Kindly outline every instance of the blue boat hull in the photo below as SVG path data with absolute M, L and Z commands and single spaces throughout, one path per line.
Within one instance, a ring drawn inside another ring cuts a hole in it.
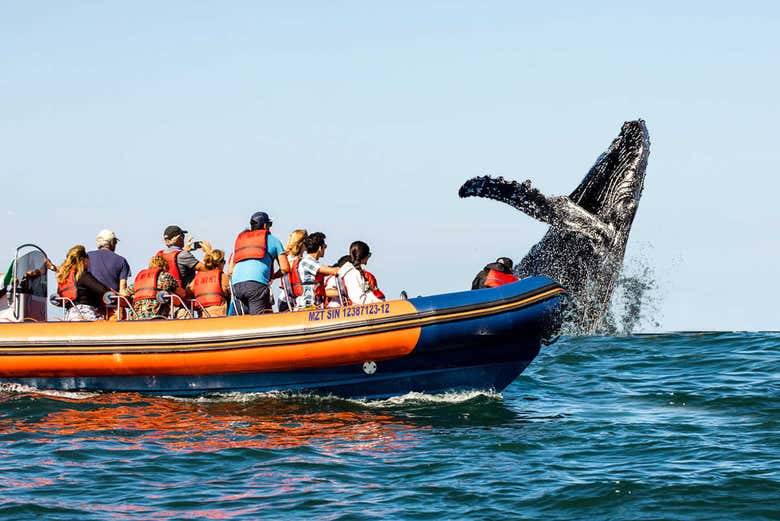
M 548 279 L 532 278 L 499 288 L 409 299 L 417 312 L 429 322 L 420 327 L 419 339 L 410 354 L 392 359 L 328 367 L 273 371 L 184 375 L 125 375 L 5 378 L 1 380 L 42 389 L 77 391 L 117 391 L 179 396 L 235 392 L 264 392 L 275 391 L 322 394 L 358 398 L 382 398 L 414 392 L 433 393 L 467 390 L 501 391 L 513 381 L 536 357 L 544 340 L 555 334 L 559 326 L 564 293 L 554 291 L 550 296 L 512 307 L 513 302 L 557 285 Z M 450 316 L 453 309 L 464 310 L 473 314 L 473 318 L 435 318 Z M 503 308 L 498 308 L 497 302 L 508 302 Z M 482 310 L 497 308 L 494 313 Z

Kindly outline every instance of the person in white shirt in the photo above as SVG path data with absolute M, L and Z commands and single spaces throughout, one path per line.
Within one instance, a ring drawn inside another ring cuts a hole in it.
M 350 261 L 340 268 L 338 272 L 342 279 L 349 299 L 353 305 L 383 302 L 372 290 L 364 275 L 363 268 L 368 261 L 371 255 L 370 249 L 366 243 L 362 241 L 354 241 L 350 247 Z

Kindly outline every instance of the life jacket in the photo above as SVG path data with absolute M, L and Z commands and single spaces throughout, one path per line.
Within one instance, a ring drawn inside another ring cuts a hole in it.
M 133 304 L 134 304 L 141 300 L 152 299 L 156 299 L 159 289 L 158 284 L 159 274 L 164 271 L 160 268 L 150 268 L 139 271 L 134 280 L 134 287 Z
M 156 255 L 164 257 L 168 263 L 168 267 L 167 271 L 174 277 L 180 287 L 183 287 L 181 276 L 179 271 L 177 263 L 177 259 L 178 255 L 183 251 L 181 250 L 174 250 L 170 252 L 164 253 L 164 250 L 159 250 Z
M 267 240 L 268 230 L 262 229 L 263 230 L 245 231 L 240 233 L 237 238 L 234 245 L 234 263 L 249 259 L 262 259 L 266 256 L 267 248 Z
M 505 273 L 492 269 L 490 269 L 486 277 L 484 284 L 485 287 L 496 287 L 511 283 L 519 280 L 519 278 L 510 273 L 509 274 Z
M 385 294 L 377 287 L 377 281 L 375 276 L 366 270 L 364 268 L 363 273 L 368 284 L 370 288 L 376 297 L 384 301 L 386 298 Z
M 201 306 L 206 307 L 225 304 L 225 300 L 222 287 L 222 270 L 218 269 L 213 270 L 197 272 L 193 281 L 192 286 L 194 298 L 197 299 Z
M 315 299 L 321 302 L 324 300 L 325 294 L 325 286 L 324 282 L 325 278 L 325 275 L 321 273 L 317 273 L 315 277 L 315 289 L 314 293 L 315 295 Z
M 303 288 L 302 281 L 300 275 L 298 271 L 298 267 L 301 257 L 296 257 L 290 264 L 290 270 L 288 274 L 288 278 L 290 283 L 291 289 L 293 296 L 297 297 L 303 295 Z
M 65 280 L 61 282 L 58 281 L 58 290 L 57 292 L 60 297 L 75 301 L 77 297 L 77 286 L 75 278 L 75 268 L 72 268 L 68 274 Z

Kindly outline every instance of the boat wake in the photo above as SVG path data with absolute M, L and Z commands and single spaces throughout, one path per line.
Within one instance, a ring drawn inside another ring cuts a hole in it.
M 404 395 L 378 400 L 356 399 L 348 399 L 347 401 L 368 407 L 377 408 L 393 407 L 417 405 L 461 404 L 477 400 L 483 400 L 498 401 L 503 399 L 503 394 L 489 391 L 474 391 L 469 391 L 451 392 L 436 394 L 431 394 L 415 392 L 411 392 Z
M 26 395 L 33 394 L 46 396 L 51 398 L 69 400 L 85 400 L 92 399 L 101 393 L 91 392 L 64 391 L 40 389 L 30 386 L 20 384 L 3 382 L 5 383 L 0 383 L 0 393 L 4 394 L 21 395 Z
M 368 408 L 381 408 L 425 405 L 460 404 L 476 400 L 498 401 L 503 399 L 503 394 L 495 392 L 475 390 L 432 394 L 416 392 L 411 392 L 404 395 L 383 399 L 362 399 L 346 398 L 330 395 L 318 395 L 307 393 L 287 392 L 277 391 L 253 393 L 238 392 L 226 393 L 218 393 L 195 397 L 165 397 L 168 399 L 193 403 L 238 403 L 247 404 L 271 400 L 282 400 L 299 403 L 309 403 L 331 404 L 346 403 Z

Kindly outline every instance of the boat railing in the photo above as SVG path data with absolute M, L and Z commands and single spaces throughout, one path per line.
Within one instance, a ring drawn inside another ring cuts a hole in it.
M 295 296 L 289 279 L 289 275 L 286 274 L 281 277 L 281 285 L 290 311 L 298 311 L 297 300 Z
M 116 307 L 115 315 L 117 321 L 122 321 L 122 309 L 126 310 L 133 320 L 137 320 L 138 316 L 133 307 L 132 303 L 128 297 L 115 293 L 109 292 L 103 295 L 103 303 L 108 307 Z
M 168 318 L 172 320 L 176 318 L 176 313 L 178 309 L 183 309 L 186 313 L 188 318 L 194 318 L 193 312 L 183 299 L 178 295 L 164 291 L 159 291 L 157 294 L 157 299 L 160 303 L 169 305 L 169 316 Z
M 349 303 L 348 296 L 345 285 L 342 277 L 337 275 L 336 277 L 337 289 L 338 289 L 341 306 L 345 306 L 348 301 Z
M 67 297 L 62 296 L 58 294 L 53 294 L 49 296 L 49 301 L 53 306 L 57 307 L 61 307 L 63 310 L 63 319 L 61 320 L 66 320 L 66 315 L 69 310 L 74 310 L 79 316 L 82 320 L 87 320 L 87 317 L 84 316 L 81 311 L 76 305 L 73 300 Z
M 196 307 L 199 309 L 198 313 L 200 318 L 211 318 L 211 315 L 201 303 L 201 302 L 196 299 L 190 299 L 190 310 L 193 317 L 195 313 Z

